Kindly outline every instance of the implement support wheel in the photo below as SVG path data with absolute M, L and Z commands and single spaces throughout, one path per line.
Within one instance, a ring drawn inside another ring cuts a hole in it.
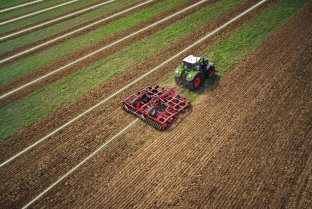
M 134 109 L 139 109 L 141 107 L 141 103 L 139 98 L 134 98 L 131 103 L 132 106 L 136 108 Z
M 149 115 L 153 117 L 154 117 L 158 114 L 157 113 L 156 107 L 152 106 L 150 108 L 149 106 L 148 113 Z

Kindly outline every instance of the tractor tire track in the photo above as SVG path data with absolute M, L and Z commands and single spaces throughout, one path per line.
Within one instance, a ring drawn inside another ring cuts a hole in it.
M 67 34 L 81 28 L 89 25 L 93 23 L 109 17 L 114 14 L 121 12 L 129 8 L 137 6 L 145 2 L 144 0 L 139 1 L 139 2 L 131 4 L 124 8 L 119 9 L 110 13 L 97 18 L 92 19 L 80 24 L 64 30 L 50 36 L 22 46 L 5 53 L 0 54 L 0 58 L 3 59 L 7 58 L 24 51 L 59 37 Z M 4 63 L 0 64 L 0 66 L 5 66 L 12 63 L 24 58 L 35 54 L 50 48 L 58 44 L 79 36 L 86 34 L 93 30 L 95 30 L 117 20 L 121 19 L 125 17 L 141 10 L 141 9 L 145 9 L 159 2 L 160 1 L 154 1 L 142 6 L 107 20 L 102 23 L 97 24 L 94 26 L 80 32 L 76 33 L 54 42 L 50 44 L 21 56 L 15 58 Z
M 127 124 L 132 117 L 123 112 L 120 108 L 120 101 L 132 92 L 137 91 L 137 89 L 145 86 L 147 82 L 152 83 L 156 83 L 167 73 L 172 71 L 172 67 L 177 65 L 179 62 L 177 59 L 177 62 L 161 70 L 146 80 L 140 82 L 107 103 L 100 109 L 91 113 L 88 118 L 82 118 L 77 126 L 73 126 L 54 136 L 52 141 L 48 141 L 39 145 L 34 152 L 30 152 L 18 160 L 13 163 L 8 165 L 0 178 L 3 183 L 1 200 L 5 207 L 16 207 L 21 206 L 26 203 L 30 196 L 33 196 L 45 188 L 59 176 L 71 167 L 78 161 L 87 155 L 90 150 L 94 150 L 98 144 L 101 144 L 105 138 L 118 131 L 119 127 Z M 107 166 L 112 167 L 113 172 L 107 169 L 103 169 L 108 172 L 112 172 L 109 176 L 115 175 L 118 171 L 115 166 L 110 164 L 112 161 L 121 163 L 141 146 L 145 142 L 139 139 L 135 140 L 116 142 L 118 146 L 111 146 L 119 150 L 120 148 L 132 151 L 131 153 L 118 151 L 113 157 L 108 157 Z M 259 10 L 233 26 L 229 26 L 231 31 L 246 21 L 255 16 L 262 10 Z M 200 47 L 193 50 L 193 52 L 203 51 L 209 43 L 214 43 L 210 39 Z M 180 41 L 178 48 L 184 48 L 186 44 L 185 40 L 194 41 L 194 40 L 185 39 Z M 153 128 L 147 128 L 148 135 L 155 133 Z M 23 171 L 18 171 L 21 165 L 28 168 Z M 221 38 L 230 31 L 226 30 L 226 32 L 216 37 Z M 11 177 L 14 172 L 14 178 L 12 182 Z M 147 63 L 141 63 L 142 67 Z M 89 103 L 91 98 L 87 97 Z M 105 120 L 105 118 L 110 118 L 110 120 Z M 157 61 L 153 64 L 157 65 Z M 67 153 L 71 153 L 70 157 Z M 116 127 L 116 124 L 121 125 Z M 199 37 L 192 37 L 195 39 Z M 65 139 L 72 139 L 69 141 Z M 60 117 L 64 116 L 64 113 Z
M 139 40 L 146 36 L 150 35 L 164 28 L 190 14 L 197 11 L 201 6 L 207 6 L 215 1 L 213 0 L 208 0 L 208 1 L 185 12 L 164 22 L 133 37 L 106 49 L 99 53 L 89 58 L 85 61 L 82 61 L 66 69 L 48 77 L 24 89 L 17 93 L 7 97 L 0 101 L 0 105 L 5 105 L 15 101 L 58 80 L 59 79 L 95 62 L 116 52 L 121 49 L 126 47 Z M 70 55 L 53 63 L 43 67 L 4 85 L 0 85 L 0 92 L 2 93 L 7 92 L 16 88 L 50 72 L 76 60 L 97 50 L 107 45 L 131 34 L 154 23 L 163 19 L 173 13 L 177 12 L 194 4 L 197 0 L 191 0 L 191 1 L 176 7 L 139 24 L 126 30 L 111 37 L 106 38 L 99 42 L 86 48 L 73 53 Z

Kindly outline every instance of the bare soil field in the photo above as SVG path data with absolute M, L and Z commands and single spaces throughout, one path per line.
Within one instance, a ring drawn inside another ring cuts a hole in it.
M 93 112 L 87 117 L 83 119 L 73 126 L 54 136 L 52 141 L 48 141 L 36 147 L 36 150 L 30 152 L 6 167 L 1 177 L 3 182 L 1 199 L 2 199 L 1 205 L 8 207 L 17 207 L 25 204 L 30 197 L 37 194 L 52 183 L 59 177 L 99 146 L 105 138 L 109 138 L 129 122 L 133 118 L 120 109 L 120 101 L 132 92 L 145 86 L 146 82 L 157 83 L 166 73 L 171 72 L 172 68 L 178 64 L 178 58 L 177 61 L 167 66 L 150 78 L 139 83 L 110 101 L 98 110 Z M 109 95 L 117 88 L 121 88 L 124 83 L 138 76 L 145 71 L 155 66 L 171 54 L 184 48 L 186 44 L 190 44 L 231 17 L 236 15 L 247 7 L 245 4 L 243 7 L 217 20 L 209 26 L 205 27 L 197 33 L 185 38 L 165 52 L 163 52 L 152 57 L 149 62 L 141 63 L 132 70 L 130 68 L 128 75 L 123 77 L 118 77 L 107 83 L 100 88 L 67 106 L 58 111 L 41 122 L 15 135 L 2 143 L 1 150 L 3 160 L 11 156 L 15 153 L 62 124 L 70 118 L 85 109 L 93 105 Z M 272 4 L 271 3 L 256 10 L 229 27 L 220 34 L 212 39 L 208 41 L 199 48 L 194 49 L 194 53 L 199 50 L 204 50 L 207 45 L 215 42 L 221 39 L 232 31 L 252 18 Z M 130 140 L 130 145 L 133 152 L 138 148 L 140 144 L 132 144 Z M 20 166 L 25 166 L 28 168 L 20 172 Z M 122 79 L 124 82 L 117 84 L 118 79 Z M 110 119 L 105 121 L 101 120 L 105 117 Z M 14 181 L 10 178 L 14 175 Z M 112 157 L 108 157 L 109 162 Z M 76 130 L 85 130 L 81 132 Z M 110 87 L 114 85 L 114 89 Z M 71 153 L 70 157 L 67 153 Z
M 38 202 L 35 207 L 86 207 L 90 208 L 103 206 L 115 208 L 139 207 L 222 208 L 311 208 L 311 195 L 312 187 L 311 176 L 312 154 L 311 128 L 312 62 L 312 29 L 309 25 L 312 19 L 312 4 L 309 4 L 301 13 L 272 35 L 217 84 L 211 88 L 195 102 L 192 113 L 173 129 L 160 133 L 141 122 L 95 158 L 74 175 Z
M 132 128 L 65 181 L 33 205 L 39 208 L 90 208 L 99 207 L 122 208 L 134 207 L 225 208 L 310 208 L 312 204 L 311 199 L 312 184 L 311 180 L 312 164 L 312 126 L 311 98 L 312 92 L 312 29 L 310 25 L 312 18 L 312 3 L 271 36 L 229 73 L 197 99 L 190 114 L 166 132 L 159 132 L 140 121 Z M 4 208 L 14 208 L 23 206 L 101 144 L 129 123 L 134 118 L 121 110 L 119 102 L 128 95 L 149 83 L 157 83 L 166 72 L 170 72 L 178 60 L 165 67 L 146 80 L 140 82 L 76 123 L 37 147 L 5 168 L 1 168 L 0 204 Z M 55 128 L 82 110 L 92 105 L 114 92 L 110 87 L 116 83 L 114 79 L 96 90 L 48 116 L 42 121 L 16 134 L 1 144 L 1 160 L 5 159 Z M 138 71 L 129 70 L 128 76 L 123 75 L 123 84 L 139 75 L 135 74 L 149 69 L 174 52 L 183 49 L 186 43 L 191 43 L 230 17 L 226 15 L 173 46 L 165 53 L 156 55 L 148 63 L 141 63 L 135 67 Z M 260 8 L 231 26 L 203 45 L 214 43 L 273 3 L 269 3 Z M 229 16 L 233 16 L 240 11 L 236 10 Z

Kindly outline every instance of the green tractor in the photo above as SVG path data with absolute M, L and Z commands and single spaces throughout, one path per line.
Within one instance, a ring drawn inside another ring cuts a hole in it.
M 213 63 L 209 62 L 207 58 L 203 57 L 202 58 L 193 56 L 194 55 L 189 55 L 188 57 L 184 58 L 182 64 L 175 71 L 175 80 L 177 85 L 183 85 L 187 87 L 187 88 L 191 90 L 195 90 L 197 89 L 204 83 L 205 79 L 209 79 L 213 77 L 215 73 L 215 68 Z

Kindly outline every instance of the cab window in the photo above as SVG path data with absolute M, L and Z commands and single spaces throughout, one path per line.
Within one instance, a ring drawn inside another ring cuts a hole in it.
M 184 61 L 183 64 L 184 68 L 189 70 L 193 68 L 194 68 L 194 64 L 189 63 Z

